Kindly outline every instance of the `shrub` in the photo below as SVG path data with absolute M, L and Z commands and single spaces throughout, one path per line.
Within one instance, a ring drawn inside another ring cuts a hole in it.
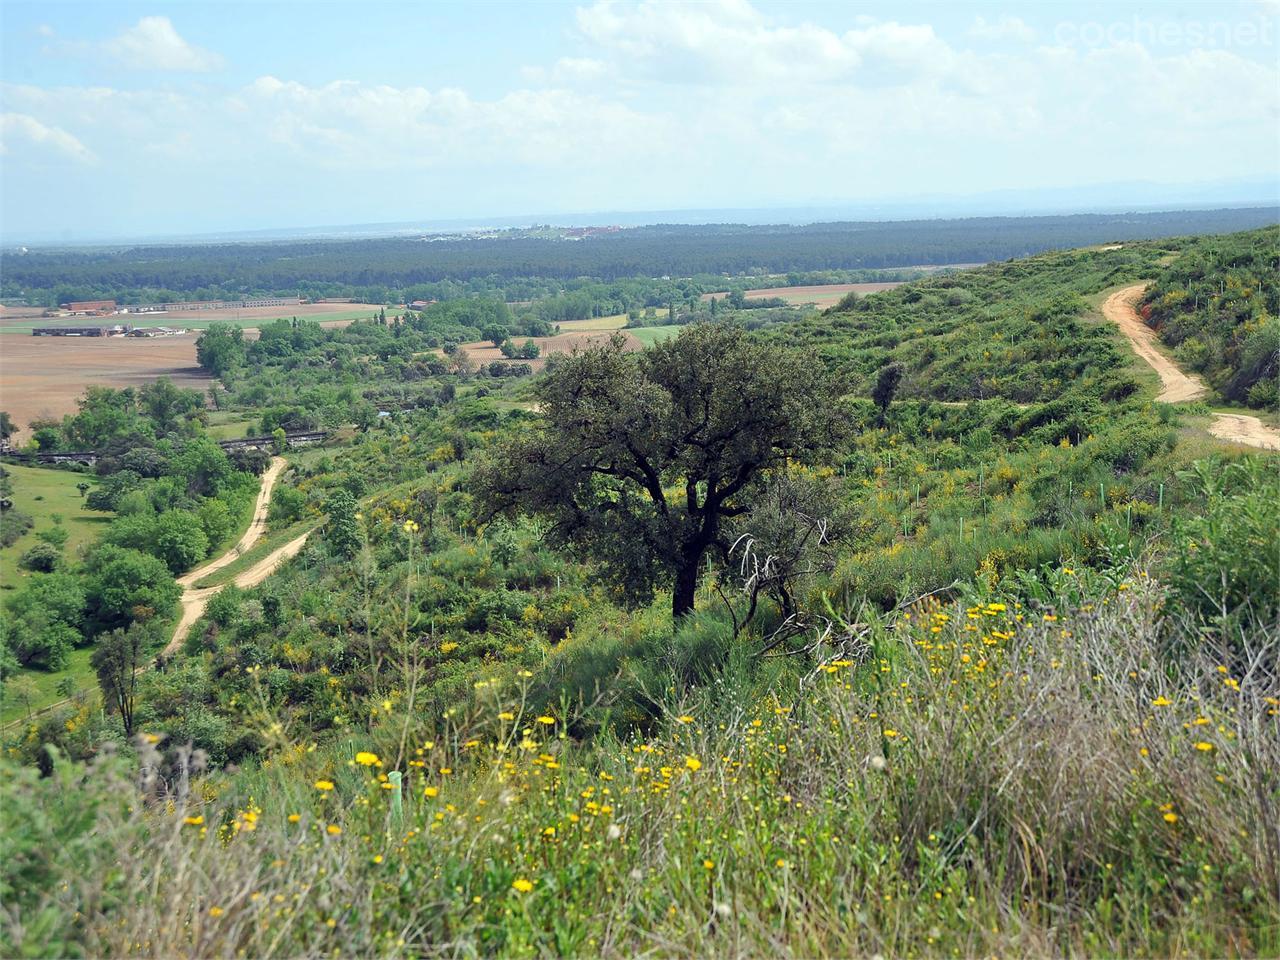
M 28 570 L 45 573 L 52 572 L 59 564 L 61 557 L 60 551 L 53 544 L 41 542 L 34 545 L 23 553 L 19 561 L 21 567 Z
M 1187 481 L 1191 494 L 1203 500 L 1199 512 L 1174 519 L 1171 544 L 1162 568 L 1170 589 L 1168 612 L 1175 619 L 1183 618 L 1229 641 L 1237 636 L 1244 625 L 1274 626 L 1280 618 L 1280 518 L 1280 481 L 1272 464 L 1262 457 L 1249 457 L 1227 464 L 1216 458 L 1198 461 L 1179 477 Z M 1176 631 L 1179 637 L 1195 636 L 1195 629 Z

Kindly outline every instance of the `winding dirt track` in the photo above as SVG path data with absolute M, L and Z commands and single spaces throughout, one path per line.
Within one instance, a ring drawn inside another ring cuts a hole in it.
M 1185 373 L 1156 347 L 1158 340 L 1156 334 L 1137 313 L 1135 306 L 1149 284 L 1139 283 L 1116 291 L 1104 302 L 1102 309 L 1104 316 L 1116 324 L 1130 341 L 1136 353 L 1157 372 L 1164 387 L 1155 400 L 1166 403 L 1184 402 L 1198 399 L 1208 393 L 1207 388 L 1201 379 Z
M 1116 324 L 1130 341 L 1135 352 L 1156 371 L 1164 388 L 1156 398 L 1158 402 L 1171 403 L 1191 401 L 1205 396 L 1209 390 L 1199 377 L 1184 373 L 1171 359 L 1157 349 L 1156 332 L 1146 325 L 1136 311 L 1136 304 L 1149 284 L 1144 282 L 1120 289 L 1109 296 L 1102 306 L 1103 316 Z M 1256 417 L 1250 415 L 1215 413 L 1207 432 L 1220 439 L 1268 450 L 1280 450 L 1280 431 L 1265 425 Z
M 228 552 L 180 577 L 177 581 L 183 588 L 181 600 L 181 614 L 171 639 L 164 649 L 163 656 L 169 656 L 177 651 L 191 628 L 203 613 L 210 599 L 223 589 L 226 584 L 198 589 L 195 584 L 233 562 L 251 548 L 264 534 L 273 487 L 286 465 L 286 461 L 281 457 L 274 457 L 263 477 L 252 519 L 243 536 Z M 300 551 L 309 536 L 309 531 L 273 551 L 231 581 L 239 588 L 248 588 L 261 583 L 282 564 Z
M 210 599 L 226 586 L 195 588 L 194 584 L 231 563 L 254 545 L 265 532 L 271 493 L 276 482 L 287 463 L 282 457 L 275 457 L 264 475 L 251 521 L 243 536 L 228 552 L 176 579 L 184 591 L 180 601 L 182 612 L 172 638 L 161 653 L 167 658 L 176 652 L 192 627 L 202 614 Z M 303 548 L 311 530 L 272 552 L 233 579 L 234 584 L 243 589 L 258 585 Z M 71 702 L 70 698 L 64 698 L 34 711 L 33 716 L 43 714 Z M 8 721 L 1 729 L 7 729 L 28 721 L 29 717 Z

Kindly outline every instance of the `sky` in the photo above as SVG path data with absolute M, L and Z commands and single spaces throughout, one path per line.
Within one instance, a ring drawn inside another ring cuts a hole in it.
M 1104 184 L 1259 184 L 1274 197 L 1280 170 L 1280 0 L 1122 3 L 832 3 L 766 0 L 408 3 L 344 0 L 147 3 L 0 2 L 0 234 L 7 238 L 72 240 L 356 223 L 451 220 L 604 211 L 795 207 L 897 202 L 906 198 L 1065 190 Z

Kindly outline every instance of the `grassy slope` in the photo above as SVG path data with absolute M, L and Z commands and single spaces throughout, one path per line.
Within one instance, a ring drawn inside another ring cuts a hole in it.
M 11 546 L 0 551 L 0 587 L 6 590 L 16 588 L 27 577 L 40 575 L 18 569 L 18 560 L 25 551 L 40 541 L 35 533 L 53 528 L 52 514 L 61 514 L 64 527 L 69 534 L 64 556 L 75 559 L 80 548 L 93 541 L 111 518 L 107 515 L 83 509 L 83 501 L 76 487 L 79 482 L 98 483 L 96 475 L 60 470 L 6 464 L 4 468 L 12 474 L 14 504 L 17 509 L 30 515 L 35 521 L 34 526 Z
M 1250 771 L 1280 767 L 1275 738 L 1250 739 L 1235 732 L 1271 728 L 1257 702 L 1224 685 L 1215 659 L 1188 657 L 1174 668 L 1152 657 L 1162 591 L 1140 571 L 1079 569 L 1064 562 L 1046 573 L 1047 605 L 1032 612 L 996 591 L 951 606 L 923 605 L 901 618 L 866 614 L 875 648 L 826 653 L 803 685 L 752 686 L 734 663 L 751 636 L 723 658 L 729 668 L 697 683 L 650 728 L 621 743 L 608 736 L 578 744 L 570 734 L 571 706 L 542 723 L 525 711 L 526 689 L 495 661 L 474 702 L 443 719 L 409 700 L 420 677 L 407 674 L 367 703 L 341 700 L 344 728 L 316 750 L 306 722 L 266 708 L 245 713 L 274 747 L 271 766 L 209 778 L 207 808 L 133 812 L 109 841 L 124 889 L 162 891 L 123 907 L 124 922 L 89 929 L 90 952 L 111 955 L 138 941 L 172 954 L 294 952 L 421 954 L 445 948 L 504 954 L 682 955 L 1275 954 L 1280 926 L 1262 847 L 1270 809 Z M 1070 468 L 1110 470 L 1111 461 L 1091 448 L 1112 440 L 1102 429 L 1099 438 L 1063 448 L 1031 439 L 1006 462 L 938 467 L 947 442 L 917 442 L 920 472 L 894 436 L 866 436 L 847 466 L 867 475 L 860 516 L 874 520 L 877 503 L 891 532 L 924 476 L 923 526 L 946 526 L 988 484 L 994 531 L 1016 537 L 1036 502 L 1021 488 Z M 968 343 L 947 309 L 927 337 L 891 348 L 908 361 L 925 338 L 990 353 L 1016 377 L 1013 348 Z M 1087 311 L 1072 330 L 1072 346 L 1100 347 L 1114 373 L 1130 369 L 1116 334 Z M 1122 281 L 1068 260 L 1054 264 L 1086 301 Z M 93 902 L 104 872 L 69 861 L 66 903 Z M 405 821 L 395 822 L 378 772 L 406 770 Z M 1044 292 L 1028 286 L 1010 313 L 987 318 L 987 334 L 1022 325 L 1021 309 Z M 129 855 L 143 827 L 167 838 L 163 854 Z M 870 325 L 838 346 L 863 346 L 878 334 Z M 960 387 L 970 367 L 939 366 Z M 361 749 L 380 755 L 368 769 L 353 762 Z M 871 371 L 882 358 L 875 343 L 861 359 Z M 290 913 L 266 908 L 274 896 L 291 900 Z M 991 491 L 997 479 L 1008 490 L 1008 510 Z M 1117 500 L 1111 520 L 1128 517 Z M 344 697 L 347 678 L 330 679 Z M 205 822 L 182 827 L 184 813 Z
M 665 325 L 661 326 L 629 328 L 628 332 L 632 334 L 646 346 L 651 346 L 666 340 L 678 334 L 682 327 L 678 325 Z
M 925 608 L 872 625 L 870 662 L 828 657 L 800 685 L 764 691 L 729 679 L 679 700 L 646 736 L 576 743 L 559 709 L 545 723 L 523 709 L 523 686 L 497 679 L 471 708 L 444 718 L 422 716 L 402 687 L 369 719 L 349 724 L 341 741 L 317 749 L 289 736 L 266 711 L 256 721 L 277 746 L 280 762 L 233 777 L 216 772 L 186 806 L 123 805 L 131 781 L 107 768 L 64 796 L 60 817 L 120 804 L 87 845 L 46 844 L 64 886 L 49 886 L 54 917 L 72 917 L 76 904 L 122 901 L 110 919 L 78 925 L 88 955 L 114 956 L 143 941 L 160 955 L 430 955 L 440 951 L 506 956 L 637 956 L 655 950 L 663 956 L 1275 955 L 1280 943 L 1260 831 L 1270 830 L 1254 771 L 1280 764 L 1276 740 L 1234 734 L 1266 719 L 1260 701 L 1223 686 L 1212 659 L 1187 663 L 1176 679 L 1149 657 L 1160 592 L 1143 579 L 1087 583 L 1059 570 L 1060 604 L 1086 599 L 1094 612 L 1033 615 L 1007 597 Z M 0 781 L 13 810 L 36 810 L 59 784 L 31 776 Z M 395 814 L 382 772 L 405 770 L 403 814 Z M 31 817 L 36 844 L 55 834 L 45 818 Z
M 12 473 L 14 506 L 33 517 L 35 525 L 11 546 L 0 551 L 0 583 L 5 591 L 18 589 L 27 579 L 43 575 L 18 569 L 18 560 L 24 552 L 39 541 L 35 533 L 53 528 L 51 516 L 56 513 L 63 517 L 63 525 L 69 535 L 62 554 L 73 561 L 81 549 L 94 541 L 111 518 L 95 511 L 86 511 L 76 485 L 81 482 L 98 483 L 97 476 L 69 471 L 24 466 L 6 465 L 5 469 Z M 38 710 L 63 698 L 56 689 L 62 680 L 70 678 L 79 689 L 92 689 L 95 683 L 89 661 L 90 649 L 72 651 L 67 669 L 53 673 L 21 669 L 16 676 L 28 678 L 32 686 L 30 699 L 20 702 L 13 697 L 6 697 L 0 712 L 0 722 L 7 723 L 25 716 L 28 709 Z

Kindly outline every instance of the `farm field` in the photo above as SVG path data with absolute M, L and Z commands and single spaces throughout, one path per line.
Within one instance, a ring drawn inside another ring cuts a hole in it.
M 674 336 L 683 328 L 679 325 L 665 325 L 661 326 L 635 328 L 627 331 L 634 339 L 638 340 L 646 347 L 662 342 Z
M 33 574 L 18 569 L 17 562 L 23 553 L 38 542 L 37 532 L 54 527 L 52 516 L 58 513 L 69 536 L 63 551 L 65 557 L 75 557 L 80 547 L 92 541 L 109 521 L 110 516 L 83 509 L 83 501 L 77 489 L 77 483 L 86 482 L 95 485 L 99 481 L 95 475 L 64 470 L 5 464 L 4 469 L 9 472 L 12 483 L 14 508 L 32 517 L 35 522 L 32 528 L 10 546 L 0 550 L 0 589 L 11 590 Z
M 195 347 L 198 332 L 159 338 L 70 338 L 29 336 L 33 320 L 26 318 L 0 328 L 7 336 L 0 337 L 0 409 L 8 411 L 20 428 L 14 439 L 21 444 L 28 435 L 31 420 L 48 417 L 57 419 L 76 410 L 76 400 L 88 386 L 138 387 L 167 376 L 179 387 L 206 390 L 213 382 L 197 365 Z M 324 327 L 341 327 L 371 315 L 372 307 L 359 310 L 331 310 L 311 315 Z M 180 324 L 193 330 L 229 320 L 223 313 L 211 318 L 207 313 L 198 321 L 182 320 Z M 253 319 L 259 324 L 278 318 L 279 308 L 257 308 L 273 316 Z M 83 325 L 86 318 L 65 318 L 62 325 Z M 244 327 L 246 339 L 256 339 L 258 327 Z M 141 325 L 164 325 L 165 318 Z M 165 315 L 169 323 L 174 323 L 174 315 Z M 344 304 L 310 306 L 348 307 Z M 244 435 L 232 432 L 218 437 Z M 104 323 L 109 318 L 89 318 Z
M 0 313 L 0 334 L 30 334 L 33 327 L 86 326 L 108 326 L 116 324 L 128 324 L 138 328 L 176 327 L 194 330 L 204 329 L 213 323 L 233 323 L 251 329 L 263 323 L 295 317 L 317 320 L 324 326 L 341 326 L 357 319 L 369 318 L 385 307 L 381 305 L 343 304 L 300 304 L 296 306 L 247 308 L 236 310 L 212 310 L 178 311 L 161 314 L 116 315 L 100 317 L 67 317 L 41 318 L 39 311 L 7 309 Z
M 557 325 L 561 333 L 575 333 L 618 330 L 626 325 L 628 318 L 625 313 L 602 317 L 568 321 L 561 321 Z
M 240 413 L 232 412 L 215 411 L 209 413 L 209 422 L 206 429 L 208 434 L 215 439 L 220 440 L 241 438 L 249 435 L 252 428 L 257 421 Z
M 745 295 L 748 299 L 779 298 L 793 305 L 812 304 L 823 309 L 833 306 L 849 292 L 865 295 L 895 288 L 906 281 L 893 281 L 891 282 L 876 282 L 797 286 L 785 286 L 754 289 L 746 291 Z M 702 294 L 702 301 L 725 297 L 727 293 Z
M 621 333 L 629 350 L 640 350 L 647 344 L 635 335 L 637 331 L 620 329 L 616 327 L 597 328 L 593 329 L 580 327 L 551 337 L 513 338 L 517 345 L 530 338 L 540 348 L 541 356 L 533 360 L 514 360 L 510 362 L 528 363 L 536 372 L 545 366 L 545 359 L 548 355 L 566 353 L 589 346 L 605 344 L 616 333 Z M 479 364 L 508 360 L 489 340 L 463 344 L 462 348 L 470 359 Z M 601 322 L 597 321 L 571 321 L 560 325 L 563 332 L 568 324 Z
M 14 438 L 21 444 L 29 435 L 29 423 L 36 418 L 59 418 L 76 410 L 76 401 L 89 386 L 138 387 L 167 376 L 179 387 L 206 391 L 213 381 L 196 365 L 194 333 L 181 336 L 158 338 L 76 338 L 7 336 L 0 343 L 0 410 L 7 410 L 20 429 Z

